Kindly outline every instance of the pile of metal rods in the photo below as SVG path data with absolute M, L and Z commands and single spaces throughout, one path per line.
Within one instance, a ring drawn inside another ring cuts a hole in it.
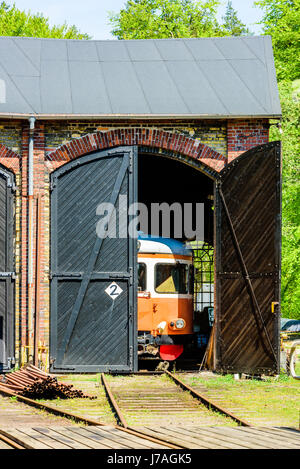
M 0 388 L 8 390 L 20 395 L 33 399 L 54 399 L 58 398 L 62 399 L 83 398 L 88 398 L 93 399 L 97 397 L 84 394 L 81 390 L 74 389 L 72 385 L 59 382 L 56 377 L 53 377 L 33 365 L 28 365 L 26 368 L 6 374 L 4 378 L 0 379 Z

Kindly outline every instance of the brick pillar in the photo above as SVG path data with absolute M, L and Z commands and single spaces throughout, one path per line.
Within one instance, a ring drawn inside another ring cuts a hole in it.
M 269 128 L 268 119 L 251 119 L 247 120 L 228 120 L 227 125 L 227 134 L 228 156 L 228 163 L 229 163 L 238 156 L 248 150 L 262 144 L 268 143 L 269 139 Z
M 36 249 L 37 213 L 36 209 L 38 196 L 42 200 L 44 196 L 44 182 L 45 178 L 44 159 L 44 125 L 38 122 L 35 123 L 34 138 L 33 165 L 33 183 L 32 218 L 31 257 L 29 260 L 28 243 L 29 210 L 28 187 L 28 155 L 29 133 L 29 121 L 23 122 L 22 132 L 21 187 L 21 251 L 20 255 L 21 259 L 21 276 L 20 299 L 20 334 L 21 356 L 21 363 L 32 361 L 34 352 L 34 331 L 36 308 L 35 302 L 36 294 Z M 32 281 L 29 285 L 28 270 L 30 260 L 32 271 Z M 41 266 L 43 266 L 44 258 L 43 252 L 41 252 Z

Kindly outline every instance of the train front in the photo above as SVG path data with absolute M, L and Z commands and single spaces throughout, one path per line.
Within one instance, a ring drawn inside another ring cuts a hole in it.
M 177 359 L 183 352 L 185 345 L 191 342 L 193 333 L 193 274 L 192 251 L 188 250 L 183 243 L 168 238 L 152 237 L 144 235 L 139 237 L 138 244 L 138 350 L 139 356 L 148 355 L 159 357 L 163 360 L 170 361 Z

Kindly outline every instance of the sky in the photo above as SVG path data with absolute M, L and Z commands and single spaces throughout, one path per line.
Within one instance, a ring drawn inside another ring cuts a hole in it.
M 18 9 L 27 11 L 29 10 L 33 13 L 40 13 L 49 18 L 50 25 L 61 24 L 66 21 L 68 25 L 75 25 L 82 33 L 86 33 L 95 40 L 116 39 L 110 34 L 111 28 L 108 19 L 108 12 L 112 12 L 117 13 L 126 4 L 126 0 L 29 0 L 6 0 L 6 3 L 10 4 L 14 3 Z M 233 8 L 238 11 L 238 17 L 244 23 L 256 34 L 260 34 L 260 26 L 253 24 L 260 20 L 262 16 L 262 10 L 253 6 L 255 0 L 232 0 Z M 225 11 L 227 1 L 223 0 L 223 5 L 219 8 L 218 19 L 220 20 Z

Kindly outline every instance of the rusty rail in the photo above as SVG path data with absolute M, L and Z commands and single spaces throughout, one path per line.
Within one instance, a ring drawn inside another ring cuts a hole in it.
M 118 422 L 125 428 L 129 427 L 128 426 L 126 421 L 114 397 L 110 387 L 106 379 L 105 378 L 104 373 L 101 373 L 101 378 L 103 386 L 109 401 L 113 410 L 117 417 Z
M 208 408 L 221 413 L 228 417 L 229 417 L 240 425 L 249 427 L 252 425 L 246 421 L 241 419 L 222 407 L 217 404 L 207 397 L 201 394 L 179 379 L 173 374 L 168 371 L 164 372 L 178 385 L 183 389 L 191 393 L 191 395 L 197 399 Z
M 17 442 L 11 438 L 11 435 L 3 430 L 0 429 L 0 440 L 12 447 L 14 449 L 26 449 L 26 447 L 20 444 L 22 442 Z
M 19 401 L 28 405 L 45 411 L 54 415 L 70 419 L 74 421 L 88 425 L 95 426 L 107 426 L 104 423 L 88 418 L 65 411 L 52 406 L 35 401 L 35 400 L 24 397 L 2 387 L 0 382 L 0 394 L 10 397 L 15 397 Z M 118 425 L 114 425 L 114 428 L 132 435 L 134 435 L 147 440 L 164 446 L 171 449 L 182 449 L 183 447 L 179 445 L 170 444 L 170 443 L 162 439 L 158 438 L 154 438 L 142 432 L 126 426 L 126 428 L 122 426 Z M 0 433 L 4 434 L 1 429 Z
M 110 403 L 116 415 L 118 420 L 124 428 L 117 427 L 128 433 L 139 436 L 152 442 L 161 444 L 167 447 L 173 449 L 183 449 L 183 447 L 179 445 L 175 445 L 170 443 L 165 440 L 158 438 L 154 438 L 145 433 L 140 430 L 137 430 L 133 428 L 129 427 L 118 405 L 110 387 L 105 377 L 104 373 L 102 373 L 101 376 L 103 386 L 108 397 Z

